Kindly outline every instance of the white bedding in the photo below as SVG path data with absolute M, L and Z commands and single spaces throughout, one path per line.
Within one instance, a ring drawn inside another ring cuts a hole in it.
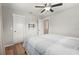
M 32 37 L 32 38 L 30 38 L 27 40 L 27 43 L 24 43 L 24 45 L 28 45 L 29 46 L 30 43 L 31 47 L 29 49 L 31 49 L 31 50 L 35 49 L 35 51 L 37 51 L 39 54 L 42 54 L 42 55 L 72 55 L 72 54 L 75 54 L 76 55 L 76 54 L 79 54 L 78 48 L 79 48 L 79 43 L 78 42 L 79 42 L 79 40 L 77 38 L 72 38 L 72 37 L 65 37 L 65 36 L 60 36 L 60 35 L 44 35 L 39 37 L 37 36 L 37 37 Z M 33 52 L 32 54 L 34 53 L 35 54 L 35 53 L 32 51 Z M 26 42 L 26 41 L 23 41 Z M 34 48 L 32 49 L 32 48 Z
M 79 54 L 79 52 L 76 50 L 68 48 L 58 44 L 55 44 L 55 45 L 48 47 L 45 53 L 45 54 L 50 55 L 74 55 Z

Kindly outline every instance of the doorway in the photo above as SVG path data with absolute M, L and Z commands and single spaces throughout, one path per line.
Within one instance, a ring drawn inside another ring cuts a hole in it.
M 49 30 L 49 22 L 47 18 L 45 21 L 44 19 L 44 34 L 48 34 Z

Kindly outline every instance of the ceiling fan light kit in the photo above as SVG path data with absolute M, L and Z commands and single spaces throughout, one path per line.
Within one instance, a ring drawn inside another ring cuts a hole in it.
M 49 4 L 47 3 L 45 4 L 43 5 L 45 6 L 34 6 L 37 8 L 42 8 L 44 9 L 40 12 L 43 13 L 46 9 L 46 11 L 50 11 L 52 12 L 55 11 L 51 9 L 54 7 L 61 6 L 64 4 L 62 3 L 58 3 L 53 5 L 52 6 L 50 2 Z
M 50 10 L 50 7 L 45 7 L 45 10 L 48 10 L 46 11 Z

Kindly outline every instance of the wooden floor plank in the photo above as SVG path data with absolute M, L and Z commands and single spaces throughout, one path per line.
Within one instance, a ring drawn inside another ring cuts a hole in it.
M 16 44 L 5 48 L 5 51 L 6 55 L 26 55 L 25 50 L 22 45 L 22 43 L 18 43 Z

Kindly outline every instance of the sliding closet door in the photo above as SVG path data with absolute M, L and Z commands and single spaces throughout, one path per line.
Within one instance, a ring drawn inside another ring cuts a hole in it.
M 23 42 L 24 37 L 25 25 L 25 17 L 20 15 L 13 14 L 13 41 L 14 43 Z

